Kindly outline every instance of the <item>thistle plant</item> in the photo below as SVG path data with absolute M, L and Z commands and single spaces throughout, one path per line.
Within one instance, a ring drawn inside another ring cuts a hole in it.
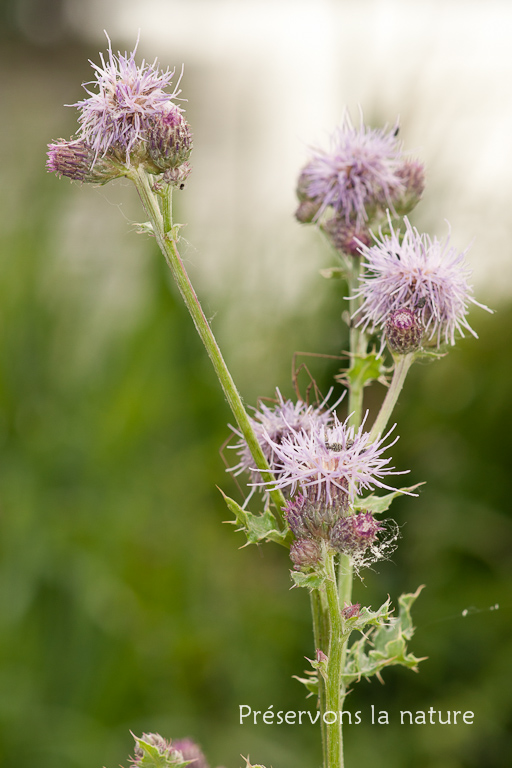
M 300 397 L 288 401 L 277 389 L 275 402 L 262 402 L 247 412 L 187 274 L 179 252 L 181 224 L 173 220 L 173 192 L 182 190 L 191 169 L 192 131 L 186 119 L 174 70 L 161 71 L 157 62 L 136 64 L 136 48 L 129 54 L 114 53 L 109 40 L 107 56 L 93 66 L 96 80 L 85 85 L 87 97 L 73 105 L 79 110 L 77 135 L 49 144 L 47 170 L 81 183 L 102 184 L 123 176 L 135 184 L 147 218 L 139 229 L 155 238 L 170 269 L 213 366 L 233 414 L 231 474 L 245 483 L 240 500 L 224 497 L 238 527 L 252 544 L 270 542 L 290 550 L 292 584 L 310 591 L 315 656 L 301 681 L 317 701 L 324 768 L 343 768 L 342 711 L 350 690 L 361 678 L 381 677 L 383 669 L 397 664 L 416 670 L 420 659 L 407 648 L 414 632 L 410 611 L 421 590 L 399 596 L 397 614 L 388 599 L 376 610 L 352 601 L 353 575 L 390 555 L 399 539 L 396 523 L 383 517 L 397 496 L 415 495 L 417 485 L 403 487 L 398 481 L 407 469 L 393 467 L 390 452 L 398 439 L 390 418 L 412 363 L 423 358 L 438 359 L 466 333 L 477 337 L 467 318 L 471 304 L 486 309 L 473 298 L 465 252 L 415 229 L 407 217 L 421 199 L 424 187 L 423 164 L 405 153 L 397 126 L 372 129 L 361 120 L 356 128 L 348 113 L 333 134 L 329 149 L 315 149 L 297 178 L 298 221 L 325 234 L 336 262 L 327 276 L 341 278 L 340 305 L 349 328 L 348 365 L 339 372 L 327 397 L 311 404 Z M 159 768 L 191 765 L 207 768 L 206 758 L 193 740 L 169 741 L 156 733 L 137 737 L 132 765 Z M 387 383 L 387 393 L 377 414 L 365 410 L 364 391 L 375 381 Z

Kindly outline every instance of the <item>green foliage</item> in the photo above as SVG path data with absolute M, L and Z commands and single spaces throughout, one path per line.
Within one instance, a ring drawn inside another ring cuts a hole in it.
M 137 748 L 139 753 L 136 760 L 135 765 L 139 768 L 185 768 L 193 761 L 181 759 L 181 754 L 170 747 L 163 749 L 141 738 L 134 736 Z
M 373 494 L 363 498 L 356 498 L 353 505 L 356 510 L 368 511 L 374 514 L 380 514 L 388 510 L 394 499 L 404 495 L 413 495 L 417 488 L 421 487 L 425 483 L 418 483 L 413 486 L 405 487 L 381 496 L 377 496 Z
M 350 369 L 344 374 L 354 388 L 359 389 L 367 386 L 374 381 L 386 381 L 386 375 L 388 372 L 384 364 L 383 357 L 374 352 L 363 356 L 358 356 L 353 359 Z
M 263 541 L 274 542 L 289 547 L 289 543 L 291 539 L 291 535 L 289 530 L 279 531 L 276 519 L 269 508 L 259 515 L 255 515 L 249 511 L 244 509 L 235 501 L 227 496 L 221 491 L 223 497 L 227 505 L 229 510 L 235 514 L 236 519 L 233 524 L 241 524 L 241 527 L 236 530 L 245 532 L 247 539 L 247 544 L 257 544 Z
M 403 594 L 399 599 L 399 615 L 394 618 L 389 618 L 389 600 L 375 613 L 367 616 L 361 615 L 361 626 L 354 624 L 354 628 L 361 629 L 367 624 L 376 628 L 352 644 L 349 649 L 343 679 L 348 686 L 362 677 L 368 678 L 374 675 L 380 677 L 380 673 L 383 668 L 393 665 L 401 665 L 417 671 L 417 664 L 422 660 L 407 652 L 407 642 L 413 637 L 414 629 L 410 613 L 410 608 L 424 587 L 420 587 L 415 593 Z
M 302 573 L 304 572 L 292 570 L 291 572 L 291 576 L 295 586 L 300 587 L 304 587 L 311 591 L 320 589 L 323 585 L 327 577 L 324 572 Z

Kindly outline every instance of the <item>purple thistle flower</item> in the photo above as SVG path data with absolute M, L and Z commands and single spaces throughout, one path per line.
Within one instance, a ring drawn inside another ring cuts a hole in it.
M 318 218 L 330 205 L 347 223 L 351 222 L 360 226 L 375 214 L 377 208 L 384 211 L 388 208 L 394 212 L 394 202 L 402 199 L 409 188 L 403 174 L 404 159 L 401 142 L 397 139 L 397 126 L 391 129 L 371 129 L 361 121 L 359 128 L 354 127 L 347 111 L 342 122 L 331 137 L 331 150 L 314 149 L 312 159 L 303 169 L 299 181 L 298 194 L 301 201 L 310 200 L 319 204 Z
M 381 488 L 396 490 L 385 484 L 381 478 L 394 474 L 404 474 L 387 466 L 390 460 L 381 456 L 398 438 L 388 445 L 383 445 L 390 433 L 372 442 L 369 433 L 363 431 L 364 424 L 356 431 L 353 426 L 348 426 L 348 418 L 343 424 L 334 416 L 334 426 L 316 425 L 308 432 L 303 430 L 283 439 L 281 443 L 274 442 L 267 433 L 266 438 L 275 455 L 273 472 L 276 476 L 274 481 L 265 485 L 281 489 L 289 488 L 292 495 L 299 486 L 301 493 L 313 502 L 318 501 L 325 505 L 346 507 L 346 497 L 351 501 L 364 489 Z
M 190 768 L 209 768 L 206 758 L 199 746 L 192 740 L 188 738 L 173 741 L 173 745 L 174 749 L 180 752 L 184 761 L 190 761 Z
M 181 109 L 172 101 L 180 94 L 179 81 L 172 93 L 166 93 L 165 89 L 170 87 L 175 70 L 159 71 L 157 59 L 151 65 L 143 61 L 139 67 L 135 62 L 135 55 L 138 43 L 130 54 L 113 54 L 110 40 L 107 35 L 108 43 L 108 57 L 107 61 L 100 53 L 101 66 L 90 62 L 95 72 L 96 80 L 83 85 L 89 97 L 70 106 L 77 106 L 81 112 L 79 118 L 80 128 L 79 135 L 94 151 L 95 157 L 103 155 L 111 148 L 124 156 L 128 165 L 130 154 L 139 142 L 146 142 L 150 119 L 167 115 L 171 112 L 180 113 Z M 97 93 L 88 89 L 86 85 L 96 85 Z
M 285 439 L 301 432 L 309 433 L 314 428 L 329 422 L 332 417 L 332 409 L 338 405 L 339 400 L 329 409 L 325 411 L 321 410 L 325 404 L 325 400 L 317 407 L 309 406 L 302 401 L 294 402 L 290 400 L 285 401 L 279 390 L 276 388 L 277 402 L 273 407 L 261 402 L 251 418 L 251 422 L 258 441 L 271 469 L 274 469 L 276 458 L 274 446 L 279 445 Z M 250 472 L 253 483 L 261 483 L 261 476 L 258 470 L 254 469 L 254 460 L 245 440 L 239 431 L 231 426 L 232 431 L 240 438 L 238 443 L 232 447 L 237 451 L 239 458 L 238 464 L 231 469 L 235 476 L 245 471 Z
M 420 234 L 404 217 L 406 230 L 402 240 L 399 229 L 395 232 L 389 218 L 390 235 L 381 234 L 382 242 L 378 241 L 370 247 L 361 244 L 361 251 L 366 259 L 366 273 L 361 279 L 361 284 L 352 298 L 360 298 L 364 301 L 355 316 L 364 329 L 370 326 L 372 330 L 384 327 L 392 313 L 407 308 L 414 312 L 422 324 L 425 335 L 438 346 L 443 342 L 454 345 L 456 333 L 463 336 L 465 330 L 478 337 L 467 321 L 468 307 L 470 303 L 491 311 L 473 298 L 468 279 L 471 273 L 464 259 L 468 249 L 460 253 L 449 244 L 449 237 L 443 242 L 426 234 Z
M 344 491 L 340 490 L 337 494 L 333 494 L 332 503 L 325 503 L 324 499 L 312 499 L 299 493 L 293 499 L 289 500 L 283 511 L 291 530 L 297 538 L 304 537 L 324 538 L 328 539 L 333 525 L 337 522 L 341 515 L 346 514 L 349 508 L 349 497 L 347 491 L 348 484 L 344 482 Z

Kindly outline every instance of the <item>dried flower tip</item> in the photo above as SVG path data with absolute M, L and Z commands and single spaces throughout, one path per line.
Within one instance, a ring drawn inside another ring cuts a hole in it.
M 294 570 L 299 570 L 311 567 L 321 562 L 322 554 L 321 544 L 317 540 L 309 538 L 300 538 L 292 544 L 290 550 L 290 557 L 294 565 Z
M 147 152 L 151 160 L 159 171 L 164 171 L 177 168 L 185 163 L 189 158 L 192 148 L 192 136 L 189 124 L 184 118 L 179 109 L 173 105 L 168 111 L 155 115 L 149 121 Z
M 81 140 L 66 141 L 61 139 L 55 143 L 48 145 L 47 160 L 46 164 L 48 171 L 56 173 L 59 177 L 64 176 L 76 181 L 95 184 L 104 184 L 114 179 L 125 175 L 124 169 L 107 155 L 99 159 L 94 163 L 95 154 L 93 149 Z
M 339 551 L 348 554 L 352 554 L 358 552 L 363 552 L 374 542 L 377 537 L 378 532 L 382 531 L 383 527 L 378 523 L 370 512 L 363 512 L 339 519 L 332 529 L 330 539 L 332 546 Z
M 346 619 L 357 617 L 360 615 L 361 603 L 351 604 L 345 604 L 345 605 L 341 612 L 343 618 Z
M 394 311 L 390 314 L 386 322 L 385 331 L 386 339 L 389 349 L 394 353 L 404 355 L 420 349 L 423 333 L 423 329 L 417 315 L 417 313 L 406 307 Z
M 341 252 L 356 257 L 361 256 L 361 245 L 370 245 L 371 241 L 371 236 L 368 228 L 364 225 L 356 225 L 352 223 L 347 223 L 344 217 L 335 214 L 335 215 L 322 224 L 322 228 L 325 232 L 336 249 Z

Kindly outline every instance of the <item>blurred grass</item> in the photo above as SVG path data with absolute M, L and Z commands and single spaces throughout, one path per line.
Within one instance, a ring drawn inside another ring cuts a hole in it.
M 84 79 L 75 62 L 87 59 L 75 51 L 65 72 L 58 57 L 15 59 L 7 92 L 11 123 L 8 163 L 4 164 L 0 302 L 0 758 L 6 766 L 49 768 L 118 765 L 132 748 L 128 731 L 158 730 L 171 737 L 192 736 L 202 744 L 213 765 L 239 766 L 240 752 L 268 766 L 319 765 L 316 728 L 238 725 L 238 706 L 297 710 L 306 708 L 303 691 L 290 676 L 302 673 L 312 649 L 307 593 L 289 589 L 288 560 L 277 546 L 238 550 L 243 538 L 221 522 L 228 517 L 215 486 L 237 493 L 218 453 L 231 418 L 204 354 L 152 242 L 126 233 L 135 251 L 111 245 L 95 217 L 82 218 L 74 231 L 99 238 L 86 243 L 92 262 L 73 258 L 85 245 L 68 240 L 69 261 L 62 260 L 63 217 L 127 193 L 120 185 L 108 196 L 46 176 L 43 166 L 44 143 L 60 133 L 51 97 L 57 85 Z M 348 709 L 363 711 L 363 724 L 347 729 L 347 765 L 424 768 L 504 768 L 509 765 L 511 722 L 510 555 L 512 538 L 509 493 L 512 406 L 509 391 L 512 312 L 505 307 L 492 317 L 475 311 L 474 324 L 482 338 L 463 341 L 443 361 L 413 369 L 396 413 L 401 438 L 394 451 L 394 465 L 411 469 L 411 482 L 428 481 L 417 500 L 401 499 L 392 510 L 403 531 L 396 557 L 356 586 L 356 598 L 376 607 L 387 597 L 428 584 L 416 607 L 415 653 L 429 656 L 417 677 L 401 669 L 386 672 L 384 685 L 363 682 L 349 697 Z M 337 354 L 345 345 L 338 323 L 340 284 L 318 281 L 325 312 L 317 319 L 299 305 L 264 339 L 269 355 L 252 349 L 254 368 L 238 366 L 236 377 L 249 402 L 279 386 L 290 395 L 290 357 L 297 348 Z M 475 710 L 474 726 L 397 726 L 399 709 L 426 710 Z M 310 363 L 324 392 L 337 364 L 319 359 Z M 390 712 L 390 726 L 368 726 L 369 704 Z M 29 104 L 21 99 L 29 74 L 38 79 Z M 230 328 L 239 345 L 258 329 Z M 112 295 L 101 293 L 104 279 L 113 283 Z M 133 297 L 119 308 L 119 294 Z M 461 617 L 471 605 L 482 611 Z

